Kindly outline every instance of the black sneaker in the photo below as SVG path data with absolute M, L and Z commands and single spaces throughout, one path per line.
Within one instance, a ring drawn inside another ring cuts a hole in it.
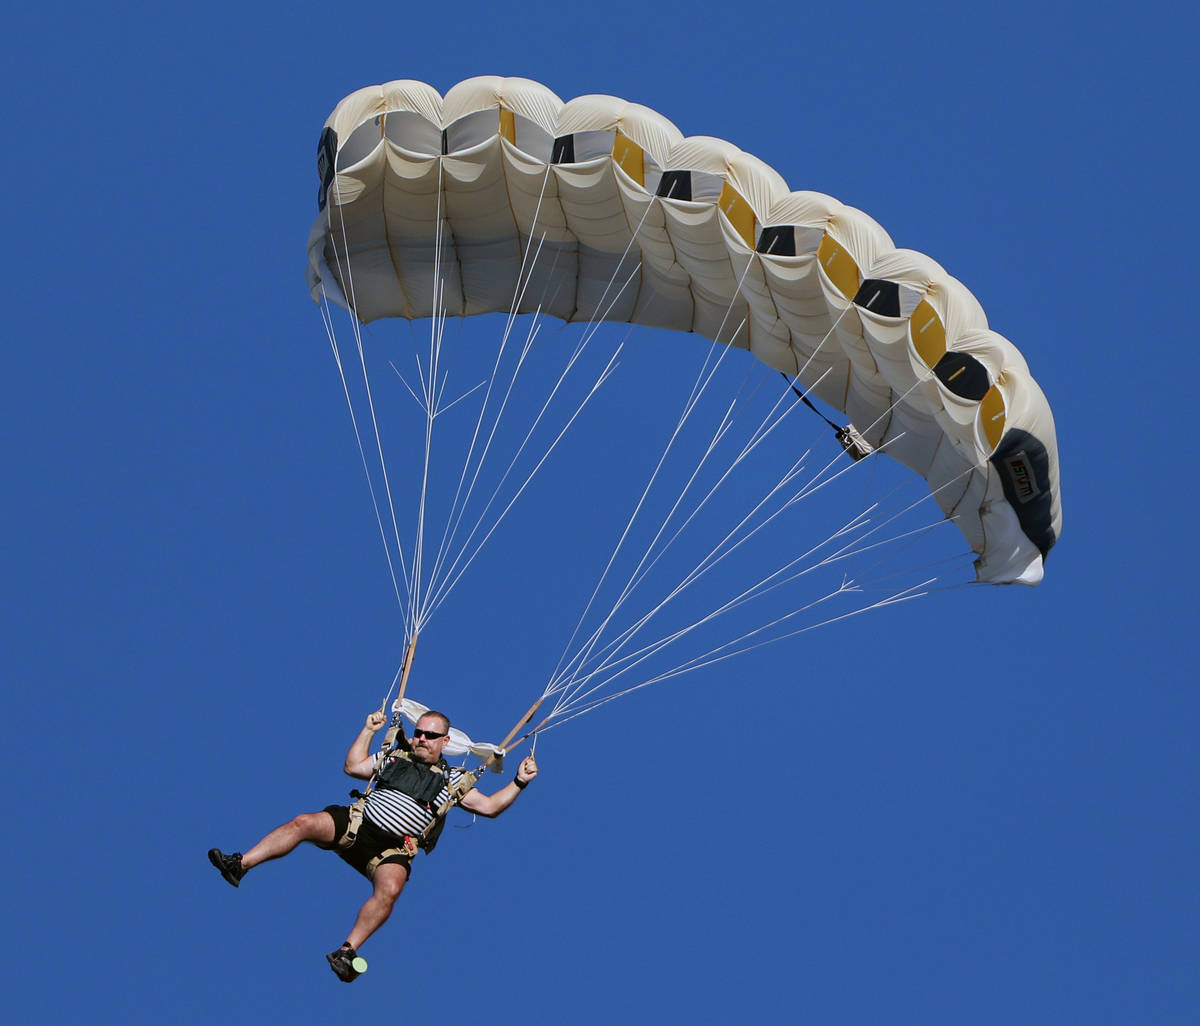
M 209 850 L 208 855 L 210 861 L 220 872 L 224 879 L 234 887 L 238 887 L 246 872 L 242 865 L 242 853 L 224 854 L 217 848 Z
M 356 978 L 367 970 L 367 963 L 355 950 L 347 944 L 343 944 L 339 949 L 326 955 L 327 960 L 333 972 L 344 982 L 353 982 Z

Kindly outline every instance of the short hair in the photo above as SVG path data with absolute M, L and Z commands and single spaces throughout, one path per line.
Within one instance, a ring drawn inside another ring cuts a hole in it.
M 429 717 L 437 717 L 442 721 L 443 725 L 442 729 L 444 733 L 448 733 L 450 729 L 450 721 L 447 715 L 439 711 L 430 709 L 423 713 L 418 719 Z

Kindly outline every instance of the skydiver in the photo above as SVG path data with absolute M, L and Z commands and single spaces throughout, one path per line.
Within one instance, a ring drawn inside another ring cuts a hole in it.
M 367 966 L 356 950 L 387 920 L 410 875 L 412 858 L 440 808 L 450 801 L 475 814 L 493 819 L 508 809 L 539 770 L 532 755 L 522 761 L 512 781 L 490 796 L 471 788 L 454 799 L 454 785 L 464 786 L 465 771 L 446 765 L 441 755 L 448 741 L 449 719 L 440 712 L 428 711 L 418 719 L 410 742 L 400 730 L 397 750 L 370 755 L 371 740 L 387 721 L 383 711 L 373 711 L 349 749 L 343 768 L 348 776 L 375 782 L 363 803 L 356 837 L 344 844 L 354 807 L 331 805 L 318 812 L 302 814 L 271 831 L 244 854 L 209 850 L 209 860 L 235 888 L 246 873 L 259 864 L 287 855 L 305 840 L 335 853 L 373 882 L 373 893 L 362 906 L 344 944 L 326 956 L 333 972 L 344 982 L 352 982 Z

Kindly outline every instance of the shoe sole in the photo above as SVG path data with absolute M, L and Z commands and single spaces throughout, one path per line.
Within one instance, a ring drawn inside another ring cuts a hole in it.
M 357 956 L 351 960 L 348 974 L 343 973 L 335 962 L 335 955 L 330 953 L 326 957 L 332 971 L 344 982 L 353 982 L 361 975 L 367 971 L 368 963 L 363 957 Z

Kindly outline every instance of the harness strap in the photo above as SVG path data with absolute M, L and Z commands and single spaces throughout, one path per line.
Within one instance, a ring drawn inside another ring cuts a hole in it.
M 357 799 L 350 807 L 347 829 L 337 840 L 338 847 L 347 848 L 354 844 L 363 819 L 366 799 L 373 789 L 377 775 L 373 774 L 364 792 L 352 791 L 351 796 Z M 405 738 L 403 743 L 398 743 L 397 738 L 401 731 L 403 719 L 401 710 L 397 710 L 393 715 L 377 759 L 381 765 L 383 759 L 399 747 L 407 752 L 408 748 Z
M 381 751 L 390 753 L 397 745 L 397 737 L 401 729 L 402 721 L 402 713 L 398 712 L 393 715 L 391 724 L 386 732 Z M 407 751 L 407 744 L 405 748 Z
M 459 802 L 464 795 L 474 788 L 479 776 L 478 772 L 470 771 L 463 773 L 458 780 L 452 783 L 448 774 L 444 773 L 439 765 L 436 770 L 446 778 L 449 795 L 447 800 L 434 811 L 434 817 L 417 838 L 406 835 L 402 846 L 387 849 L 368 862 L 368 869 L 371 874 L 382 860 L 396 854 L 403 854 L 413 858 L 419 846 L 424 846 L 433 832 L 445 818 L 451 808 Z M 354 791 L 350 794 L 357 798 L 349 808 L 347 827 L 336 842 L 339 848 L 350 848 L 355 843 L 364 818 L 366 799 L 373 789 L 374 777 L 365 792 Z
M 352 792 L 359 795 L 357 799 L 349 808 L 347 828 L 337 840 L 338 848 L 350 848 L 355 842 L 364 817 L 365 804 L 367 795 L 359 792 Z
M 367 873 L 372 877 L 380 864 L 386 859 L 396 855 L 403 855 L 410 859 L 416 856 L 417 848 L 417 839 L 406 834 L 402 845 L 384 850 L 369 860 L 366 866 Z
M 452 808 L 470 791 L 475 787 L 479 776 L 479 771 L 467 771 L 460 776 L 457 782 L 452 783 L 448 781 L 447 786 L 449 793 L 447 800 L 440 805 L 435 811 L 434 818 L 422 831 L 420 842 L 426 842 L 431 834 Z

